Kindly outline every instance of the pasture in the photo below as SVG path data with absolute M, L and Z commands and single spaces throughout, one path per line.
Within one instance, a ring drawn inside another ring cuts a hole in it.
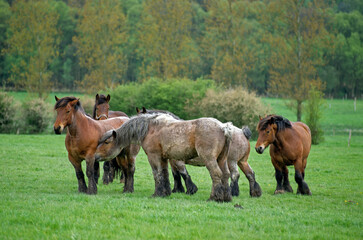
M 306 180 L 312 192 L 313 196 L 300 196 L 295 194 L 273 195 L 276 184 L 274 173 L 268 154 L 259 155 L 252 151 L 249 161 L 256 174 L 256 179 L 260 184 L 264 194 L 259 198 L 250 198 L 248 192 L 248 183 L 244 176 L 239 179 L 241 192 L 240 197 L 234 197 L 232 202 L 220 204 L 206 201 L 210 194 L 211 182 L 207 169 L 187 166 L 189 173 L 200 189 L 195 195 L 175 194 L 165 198 L 153 198 L 154 184 L 150 166 L 144 153 L 140 152 L 136 161 L 135 184 L 135 192 L 131 194 L 122 194 L 122 184 L 115 182 L 109 185 L 99 184 L 98 194 L 94 196 L 77 193 L 77 182 L 73 168 L 67 160 L 64 144 L 64 135 L 1 135 L 2 143 L 0 147 L 1 156 L 0 167 L 1 197 L 0 214 L 1 224 L 0 239 L 193 239 L 239 239 L 243 238 L 264 239 L 363 239 L 363 182 L 362 163 L 363 136 L 353 137 L 349 149 L 346 136 L 336 136 L 327 138 L 323 144 L 313 146 L 306 171 Z M 293 178 L 293 169 L 289 167 L 291 180 Z M 296 182 L 290 181 L 296 193 Z
M 252 148 L 249 163 L 256 174 L 256 179 L 264 192 L 260 198 L 250 198 L 248 182 L 243 173 L 239 181 L 240 189 L 240 196 L 234 197 L 231 203 L 223 203 L 207 202 L 211 188 L 211 181 L 207 168 L 186 166 L 199 191 L 192 196 L 179 193 L 165 198 L 157 198 L 151 197 L 154 191 L 154 179 L 146 156 L 142 150 L 136 158 L 135 192 L 131 194 L 122 194 L 122 184 L 115 182 L 107 186 L 100 183 L 96 197 L 78 193 L 77 181 L 73 168 L 67 158 L 67 152 L 64 145 L 65 134 L 59 135 L 0 135 L 1 140 L 0 181 L 0 218 L 1 222 L 0 239 L 191 239 L 240 239 L 244 238 L 259 239 L 363 239 L 363 137 L 360 132 L 363 128 L 362 100 L 357 102 L 357 112 L 353 112 L 353 101 L 345 100 L 328 100 L 323 121 L 326 131 L 325 142 L 313 146 L 308 160 L 305 179 L 311 190 L 313 196 L 304 196 L 296 195 L 297 184 L 294 180 L 294 170 L 289 166 L 291 183 L 295 194 L 273 195 L 276 185 L 274 171 L 267 152 L 259 156 Z M 294 114 L 284 108 L 280 100 L 265 99 L 277 113 L 284 115 L 294 121 Z M 354 129 L 349 147 L 347 128 Z M 172 175 L 169 169 L 169 177 L 173 187 Z M 251 147 L 256 144 L 252 140 Z

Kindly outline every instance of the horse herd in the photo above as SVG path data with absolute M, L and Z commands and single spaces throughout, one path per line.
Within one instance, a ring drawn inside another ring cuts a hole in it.
M 186 165 L 204 166 L 208 169 L 212 182 L 212 188 L 209 200 L 220 202 L 228 202 L 232 200 L 232 196 L 239 196 L 239 190 L 238 182 L 240 175 L 237 166 L 242 170 L 249 182 L 251 197 L 259 197 L 262 193 L 261 189 L 255 178 L 255 174 L 247 161 L 249 156 L 251 131 L 248 127 L 238 128 L 229 123 L 223 123 L 213 118 L 202 118 L 191 120 L 183 120 L 170 112 L 159 110 L 136 109 L 138 114 L 130 118 L 123 112 L 109 110 L 110 95 L 106 96 L 97 94 L 93 113 L 93 117 L 88 116 L 83 109 L 79 99 L 74 97 L 55 98 L 56 102 L 54 109 L 58 113 L 54 125 L 55 134 L 60 134 L 66 128 L 67 133 L 65 143 L 68 154 L 68 158 L 75 170 L 78 183 L 78 191 L 90 194 L 96 194 L 98 180 L 100 176 L 99 161 L 105 161 L 104 168 L 103 182 L 107 184 L 113 180 L 117 168 L 121 168 L 124 181 L 124 187 L 123 192 L 134 192 L 134 177 L 136 157 L 141 146 L 145 152 L 153 172 L 155 184 L 155 190 L 153 196 L 168 196 L 173 192 L 185 192 L 181 179 L 184 179 L 187 194 L 195 194 L 198 189 L 187 172 Z M 275 169 L 275 175 L 277 183 L 275 194 L 293 191 L 289 182 L 287 165 L 295 165 L 295 179 L 298 185 L 297 193 L 311 195 L 309 188 L 304 180 L 306 164 L 311 145 L 311 136 L 308 126 L 300 122 L 291 122 L 282 116 L 270 115 L 260 119 L 257 129 L 259 134 L 255 149 L 260 155 L 270 144 L 270 154 L 272 163 Z M 174 180 L 174 187 L 171 191 L 169 178 L 168 163 L 170 163 Z M 86 160 L 86 174 L 88 178 L 88 188 L 81 165 L 82 160 Z

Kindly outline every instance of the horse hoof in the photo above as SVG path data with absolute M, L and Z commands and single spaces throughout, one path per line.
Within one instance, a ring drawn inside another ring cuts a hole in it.
M 191 195 L 195 194 L 198 190 L 198 187 L 194 185 L 193 187 L 187 190 L 186 194 Z
M 286 192 L 283 190 L 275 190 L 274 194 L 276 195 L 279 194 L 283 194 Z

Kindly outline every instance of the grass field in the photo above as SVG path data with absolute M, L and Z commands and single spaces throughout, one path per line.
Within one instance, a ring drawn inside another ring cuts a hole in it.
M 1 200 L 0 211 L 1 226 L 0 231 L 0 239 L 182 239 L 363 239 L 363 163 L 362 158 L 363 136 L 353 136 L 348 149 L 346 136 L 330 136 L 323 144 L 313 146 L 306 171 L 306 180 L 313 194 L 312 196 L 299 196 L 295 194 L 273 195 L 276 184 L 268 153 L 259 156 L 252 150 L 249 161 L 264 192 L 261 198 L 250 198 L 248 192 L 248 183 L 243 175 L 240 179 L 241 196 L 233 198 L 233 202 L 220 204 L 206 201 L 210 194 L 211 182 L 207 169 L 189 166 L 188 170 L 200 190 L 194 195 L 174 194 L 166 198 L 153 198 L 154 184 L 151 170 L 145 154 L 141 152 L 137 157 L 135 178 L 135 192 L 131 194 L 121 194 L 122 184 L 114 183 L 107 186 L 99 183 L 96 197 L 77 193 L 77 182 L 73 168 L 67 159 L 64 144 L 64 135 L 0 135 L 2 142 L 0 149 L 1 156 L 0 167 Z M 291 180 L 293 178 L 293 169 L 289 167 Z M 293 180 L 292 185 L 296 193 L 297 185 Z M 244 208 L 235 208 L 236 203 Z
M 264 194 L 259 198 L 250 198 L 248 184 L 242 172 L 239 182 L 241 193 L 239 197 L 234 197 L 232 203 L 223 203 L 207 202 L 211 188 L 211 181 L 207 169 L 188 166 L 188 171 L 200 190 L 194 195 L 174 194 L 166 198 L 153 198 L 154 184 L 152 173 L 145 154 L 141 151 L 137 158 L 135 178 L 135 192 L 131 194 L 122 194 L 122 183 L 113 183 L 107 186 L 99 183 L 96 197 L 77 193 L 78 186 L 74 170 L 68 160 L 64 142 L 65 135 L 1 135 L 0 153 L 2 157 L 0 161 L 0 219 L 1 223 L 0 239 L 188 239 L 363 239 L 363 133 L 363 100 L 358 101 L 354 112 L 353 100 L 327 100 L 322 123 L 326 135 L 325 142 L 312 147 L 306 171 L 306 180 L 312 192 L 313 196 L 299 196 L 295 194 L 273 195 L 276 185 L 273 168 L 267 152 L 260 156 L 252 150 L 248 161 L 256 173 L 256 179 L 260 184 Z M 270 105 L 274 112 L 295 121 L 296 115 L 284 106 L 283 101 L 279 99 L 264 98 L 263 102 Z M 294 169 L 290 167 L 290 179 L 295 193 L 298 185 L 294 182 Z M 20 101 L 26 100 L 26 93 L 12 93 Z M 353 130 L 350 147 L 348 147 L 348 128 Z M 54 103 L 54 93 L 49 96 L 49 102 Z M 62 97 L 69 94 L 56 94 Z M 174 184 L 170 173 L 171 184 Z M 255 142 L 250 142 L 253 148 Z

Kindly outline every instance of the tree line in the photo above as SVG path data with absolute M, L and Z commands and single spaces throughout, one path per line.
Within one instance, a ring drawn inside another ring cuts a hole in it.
M 166 79 L 177 78 L 196 79 L 200 78 L 211 79 L 228 88 L 241 87 L 254 91 L 261 95 L 275 96 L 293 99 L 299 117 L 302 102 L 307 99 L 309 90 L 313 87 L 322 91 L 329 97 L 363 97 L 363 2 L 356 0 L 337 1 L 319 0 L 137 0 L 0 0 L 0 77 L 2 89 L 19 89 L 37 93 L 42 96 L 51 90 L 86 91 L 93 93 L 102 89 L 112 89 L 118 85 L 130 82 L 142 82 L 151 77 Z

